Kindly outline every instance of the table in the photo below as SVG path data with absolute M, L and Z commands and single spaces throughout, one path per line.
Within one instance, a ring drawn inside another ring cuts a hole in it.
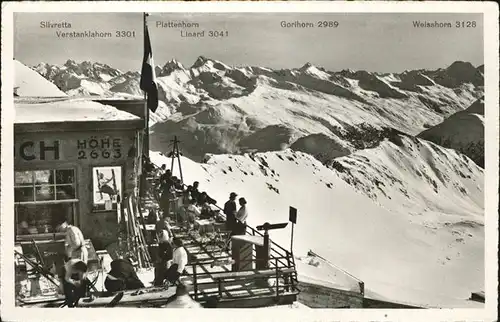
M 198 230 L 200 234 L 206 234 L 204 233 L 214 232 L 216 229 L 223 230 L 225 229 L 225 223 L 219 223 L 212 219 L 196 219 L 194 223 L 194 228 Z

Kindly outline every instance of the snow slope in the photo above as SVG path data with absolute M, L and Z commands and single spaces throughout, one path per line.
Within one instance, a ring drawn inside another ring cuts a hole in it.
M 368 292 L 399 302 L 436 307 L 461 307 L 479 305 L 465 300 L 471 292 L 484 288 L 484 224 L 482 198 L 483 171 L 466 157 L 433 144 L 403 137 L 397 148 L 389 149 L 395 143 L 384 141 L 377 147 L 352 156 L 351 160 L 362 159 L 363 155 L 372 154 L 372 167 L 363 178 L 353 175 L 369 186 L 375 171 L 388 171 L 385 177 L 379 173 L 376 177 L 383 184 L 386 196 L 396 196 L 386 201 L 383 193 L 377 193 L 377 200 L 346 181 L 346 174 L 328 167 L 309 155 L 291 150 L 241 155 L 210 155 L 206 164 L 200 164 L 183 157 L 182 163 L 185 182 L 199 181 L 201 191 L 205 190 L 222 205 L 233 190 L 248 200 L 249 223 L 254 226 L 267 222 L 287 222 L 289 205 L 298 208 L 298 221 L 295 231 L 294 254 L 302 256 L 312 249 L 336 265 L 364 281 Z M 284 246 L 289 245 L 289 229 L 272 232 L 271 238 Z M 150 159 L 157 164 L 170 164 L 169 159 L 153 151 Z M 318 271 L 319 279 L 328 279 L 335 284 L 344 283 Z M 316 273 L 301 268 L 308 278 Z M 464 197 L 461 188 L 467 189 L 471 196 Z M 434 180 L 440 193 L 434 193 Z M 348 165 L 348 159 L 341 159 L 340 163 Z M 406 189 L 409 199 L 399 189 Z M 400 170 L 397 162 L 405 162 Z M 428 176 L 428 180 L 422 180 L 420 176 Z M 299 281 L 301 277 L 301 269 L 299 265 Z
M 139 120 L 140 118 L 132 114 L 119 110 L 112 106 L 102 104 L 88 100 L 78 99 L 53 100 L 51 101 L 25 100 L 15 100 L 15 123 L 33 123 L 56 122 L 64 122 L 69 121 L 73 122 L 90 121 L 98 121 Z
M 450 116 L 441 123 L 433 127 L 422 132 L 418 136 L 424 139 L 428 140 L 445 147 L 452 148 L 463 153 L 468 156 L 481 167 L 484 167 L 484 96 L 474 102 L 471 106 Z
M 14 60 L 14 96 L 23 97 L 64 97 L 68 95 L 62 91 L 55 85 L 33 70 L 16 60 Z

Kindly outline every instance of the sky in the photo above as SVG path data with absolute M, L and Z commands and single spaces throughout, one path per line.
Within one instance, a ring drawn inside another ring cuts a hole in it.
M 419 68 L 431 69 L 444 68 L 458 60 L 471 62 L 475 66 L 483 64 L 483 31 L 482 14 L 348 13 L 152 13 L 148 18 L 148 28 L 150 33 L 155 64 L 160 65 L 175 58 L 187 67 L 191 66 L 200 55 L 221 61 L 232 66 L 260 66 L 274 68 L 298 68 L 308 62 L 332 71 L 347 69 L 381 72 L 399 72 Z M 63 64 L 68 60 L 101 62 L 124 71 L 140 71 L 143 52 L 143 13 L 16 13 L 14 17 L 14 58 L 30 66 L 43 62 L 53 64 Z M 435 22 L 476 21 L 476 28 L 414 28 L 413 21 Z M 86 31 L 111 32 L 114 37 L 105 39 L 91 38 L 82 39 L 58 37 L 57 32 L 82 32 Z M 163 28 L 157 26 L 157 22 L 197 22 L 200 28 Z M 282 28 L 281 21 L 292 22 L 298 21 L 315 23 L 315 28 Z M 71 28 L 42 28 L 42 22 L 64 22 L 71 24 Z M 204 38 L 182 37 L 181 32 L 205 30 Z M 318 21 L 338 21 L 338 28 L 317 28 Z M 208 37 L 208 31 L 221 31 L 227 36 L 215 38 Z M 115 37 L 116 31 L 127 31 L 136 37 Z

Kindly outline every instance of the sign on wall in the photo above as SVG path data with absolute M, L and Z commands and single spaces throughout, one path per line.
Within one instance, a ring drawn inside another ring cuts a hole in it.
M 116 209 L 117 203 L 122 197 L 122 178 L 121 167 L 95 167 L 92 169 L 93 173 L 93 198 L 94 210 L 111 210 Z
M 77 148 L 78 159 L 82 160 L 89 159 L 118 159 L 122 158 L 123 154 L 122 146 L 122 142 L 121 138 L 111 138 L 107 137 L 105 138 L 91 137 L 87 139 L 76 140 Z
M 108 161 L 112 162 L 121 161 L 127 158 L 129 150 L 134 147 L 135 139 L 135 132 L 117 132 L 113 133 L 105 133 L 97 135 L 87 135 L 84 133 L 65 133 L 57 134 L 53 133 L 47 134 L 40 138 L 41 135 L 33 133 L 27 134 L 15 134 L 15 149 L 14 154 L 16 162 L 27 163 L 46 161 L 75 161 L 87 163 L 100 163 Z

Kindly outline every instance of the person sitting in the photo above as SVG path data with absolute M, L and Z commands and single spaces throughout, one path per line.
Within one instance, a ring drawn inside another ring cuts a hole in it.
M 205 204 L 201 206 L 201 213 L 199 217 L 201 219 L 209 219 L 213 217 L 213 213 L 212 211 L 207 204 Z
M 80 299 L 85 296 L 90 289 L 91 284 L 86 275 L 88 267 L 82 260 L 78 259 L 69 259 L 62 268 L 61 272 L 59 276 L 60 280 L 60 284 L 63 292 L 65 296 L 65 303 L 69 308 L 75 307 Z
M 171 186 L 173 184 L 172 179 L 172 174 L 170 169 L 164 169 L 166 170 L 162 170 L 160 177 L 160 183 L 162 186 L 165 185 Z
M 168 262 L 173 259 L 173 251 L 171 241 L 173 235 L 170 227 L 167 221 L 163 220 L 156 223 L 156 231 L 158 242 L 158 254 L 156 263 L 155 268 L 155 279 L 153 283 L 156 287 L 163 284 L 164 276 L 166 275 Z
M 160 178 L 165 174 L 167 170 L 166 168 L 166 164 L 162 164 L 160 168 L 158 168 L 157 173 Z
M 197 206 L 196 201 L 195 199 L 191 199 L 190 202 L 190 203 L 187 209 L 187 216 L 188 222 L 190 225 L 193 224 L 196 219 L 200 217 L 201 213 L 201 209 Z
M 111 262 L 111 269 L 108 274 L 105 280 L 105 287 L 107 291 L 112 292 L 116 292 L 126 290 L 130 290 L 137 289 L 146 287 L 138 277 L 133 266 L 129 260 L 125 259 L 116 259 Z
M 150 210 L 147 217 L 147 224 L 155 224 L 157 220 L 157 214 L 155 210 L 156 209 L 150 209 Z
M 170 181 L 171 185 L 170 190 L 170 201 L 169 199 L 170 206 L 170 210 L 173 214 L 177 214 L 179 211 L 179 204 L 180 200 L 179 195 L 179 191 L 176 186 L 176 182 L 180 179 L 176 178 L 178 177 L 172 176 Z
M 206 197 L 207 199 L 207 203 L 213 205 L 214 205 L 218 202 L 216 200 L 207 195 Z
M 151 161 L 149 157 L 145 155 L 143 155 L 142 158 L 143 164 L 143 168 L 146 174 L 150 174 L 153 172 L 154 168 L 154 166 Z
M 191 191 L 191 198 L 197 200 L 198 200 L 200 193 L 198 189 L 199 187 L 199 183 L 200 182 L 196 181 L 193 183 L 190 193 Z
M 189 206 L 191 198 L 190 197 L 190 192 L 188 190 L 184 190 L 182 194 L 182 205 L 187 208 Z
M 176 293 L 172 300 L 169 299 L 168 303 L 166 304 L 165 308 L 203 308 L 203 306 L 191 298 L 188 291 L 187 286 L 182 283 L 178 285 L 176 289 Z
M 184 190 L 184 188 L 182 182 L 179 178 L 175 177 L 172 178 L 176 178 L 172 181 L 174 181 L 174 186 L 177 192 L 181 192 L 181 194 Z
M 235 231 L 232 233 L 235 235 L 244 235 L 246 232 L 246 222 L 248 215 L 248 211 L 246 206 L 247 202 L 246 201 L 243 197 L 239 199 L 240 208 L 236 214 L 236 218 L 237 222 Z
M 215 205 L 216 204 L 216 200 L 215 200 L 209 196 L 208 195 L 206 192 L 201 192 L 203 193 L 200 193 L 197 199 L 198 205 L 203 206 L 201 205 L 207 204 L 211 204 Z
M 165 274 L 165 278 L 167 282 L 173 285 L 177 282 L 180 276 L 185 273 L 185 268 L 188 263 L 188 256 L 183 244 L 182 240 L 178 238 L 173 238 L 173 243 L 174 247 L 172 263 Z
M 182 226 L 188 222 L 187 209 L 189 207 L 190 199 L 189 193 L 185 189 L 181 194 L 179 198 L 178 211 L 179 209 L 179 220 L 178 224 Z

